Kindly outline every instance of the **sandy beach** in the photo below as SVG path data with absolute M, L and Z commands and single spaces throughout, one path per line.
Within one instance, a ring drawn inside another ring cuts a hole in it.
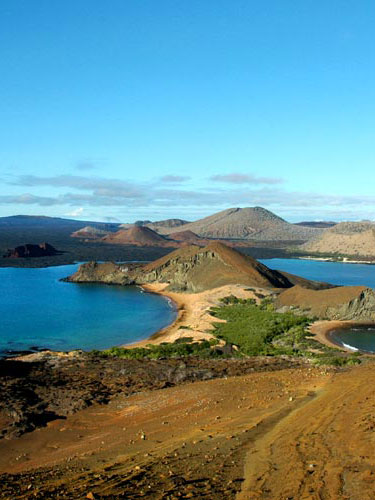
M 262 293 L 267 296 L 270 292 L 262 289 L 254 289 L 255 291 L 250 291 L 243 286 L 239 285 L 228 285 L 198 293 L 178 293 L 165 290 L 169 284 L 148 284 L 142 286 L 146 291 L 159 294 L 169 298 L 175 303 L 178 312 L 176 320 L 170 325 L 154 334 L 149 338 L 139 342 L 125 345 L 124 347 L 143 347 L 149 344 L 159 344 L 163 342 L 173 342 L 178 339 L 184 337 L 191 337 L 195 340 L 214 338 L 210 332 L 213 328 L 212 323 L 221 321 L 220 319 L 212 317 L 209 313 L 209 309 L 220 304 L 220 299 L 230 295 L 234 295 L 239 298 L 260 300 L 255 296 L 255 292 Z

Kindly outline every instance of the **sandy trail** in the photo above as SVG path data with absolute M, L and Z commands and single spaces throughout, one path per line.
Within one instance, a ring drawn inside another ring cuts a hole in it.
M 375 474 L 375 458 L 373 453 L 375 441 L 374 387 L 369 382 L 374 373 L 373 364 L 358 368 L 336 377 L 332 382 L 327 384 L 323 391 L 310 401 L 306 400 L 297 408 L 279 421 L 249 448 L 245 462 L 245 481 L 240 492 L 237 496 L 237 500 L 271 499 L 276 500 L 332 499 L 369 500 L 374 498 Z
M 21 499 L 43 498 L 79 499 L 91 493 L 95 499 L 131 499 L 146 498 L 152 500 L 188 498 L 214 500 L 230 499 L 245 500 L 373 500 L 375 487 L 375 387 L 371 382 L 375 375 L 375 365 L 371 360 L 365 364 L 339 372 L 328 372 L 321 368 L 302 367 L 199 382 L 125 397 L 120 395 L 107 405 L 87 408 L 64 420 L 51 422 L 47 427 L 22 436 L 18 440 L 0 440 L 1 499 Z
M 253 438 L 252 432 L 260 423 L 285 407 L 291 408 L 308 393 L 324 384 L 330 376 L 309 368 L 297 368 L 200 382 L 136 395 L 126 398 L 121 396 L 106 406 L 86 409 L 64 420 L 51 422 L 48 427 L 22 436 L 18 439 L 0 441 L 0 472 L 11 474 L 2 476 L 1 498 L 48 498 L 59 493 L 59 498 L 83 498 L 91 490 L 97 498 L 148 498 L 152 499 L 173 498 L 234 498 L 240 487 L 243 476 L 243 462 L 246 450 Z M 144 493 L 138 496 L 141 489 Z

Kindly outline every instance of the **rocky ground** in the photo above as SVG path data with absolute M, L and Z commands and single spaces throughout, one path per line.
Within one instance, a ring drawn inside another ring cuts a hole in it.
M 370 382 L 375 374 L 375 365 L 371 359 L 355 368 L 337 370 L 315 367 L 285 358 L 251 358 L 244 360 L 200 360 L 196 359 L 145 361 L 90 358 L 86 356 L 44 358 L 39 353 L 32 362 L 24 363 L 23 373 L 15 360 L 5 370 L 2 362 L 2 409 L 17 408 L 16 400 L 22 390 L 38 397 L 45 410 L 55 412 L 54 418 L 33 422 L 34 430 L 28 433 L 22 426 L 0 439 L 0 499 L 7 499 L 136 499 L 140 498 L 173 500 L 183 498 L 219 500 L 226 499 L 315 500 L 322 499 L 371 500 L 375 484 L 375 459 L 373 454 L 375 421 L 374 387 Z
M 78 411 L 93 405 L 105 405 L 118 395 L 127 396 L 143 391 L 155 390 L 191 382 L 250 373 L 256 371 L 270 371 L 288 367 L 301 366 L 302 361 L 292 358 L 275 358 L 257 357 L 244 360 L 232 360 L 228 359 L 208 360 L 193 358 L 158 360 L 139 360 L 112 358 L 108 359 L 85 353 L 58 354 L 43 352 L 23 357 L 28 361 L 15 360 L 0 360 L 0 436 L 7 438 L 16 437 L 44 426 L 55 420 L 62 420 Z

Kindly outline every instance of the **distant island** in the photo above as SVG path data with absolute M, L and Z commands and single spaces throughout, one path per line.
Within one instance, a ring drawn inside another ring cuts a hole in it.
M 54 256 L 59 254 L 59 251 L 57 250 L 51 245 L 48 243 L 44 242 L 39 244 L 26 244 L 16 247 L 12 249 L 8 249 L 6 253 L 2 256 L 5 258 L 26 258 L 39 257 Z

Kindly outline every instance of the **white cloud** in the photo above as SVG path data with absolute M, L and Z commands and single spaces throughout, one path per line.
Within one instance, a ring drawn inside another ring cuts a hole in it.
M 117 207 L 117 212 L 125 208 L 132 213 L 150 213 L 146 218 L 153 218 L 153 214 L 159 209 L 173 217 L 180 213 L 189 214 L 204 213 L 212 213 L 229 207 L 262 206 L 295 220 L 308 217 L 333 218 L 338 220 L 368 217 L 375 212 L 375 196 L 345 195 L 334 195 L 310 192 L 291 192 L 277 186 L 247 185 L 243 178 L 225 185 L 211 183 L 197 190 L 185 189 L 181 186 L 171 185 L 163 185 L 159 182 L 139 183 L 112 178 L 65 175 L 50 177 L 40 177 L 28 175 L 19 177 L 7 183 L 14 186 L 27 187 L 51 186 L 62 192 L 53 196 L 42 196 L 29 192 L 12 195 L 0 195 L 0 204 L 19 205 L 59 206 L 72 207 L 69 217 L 80 216 L 86 207 Z M 108 214 L 103 213 L 101 217 Z
M 84 209 L 83 207 L 79 207 L 63 215 L 73 217 L 78 217 L 84 214 Z

